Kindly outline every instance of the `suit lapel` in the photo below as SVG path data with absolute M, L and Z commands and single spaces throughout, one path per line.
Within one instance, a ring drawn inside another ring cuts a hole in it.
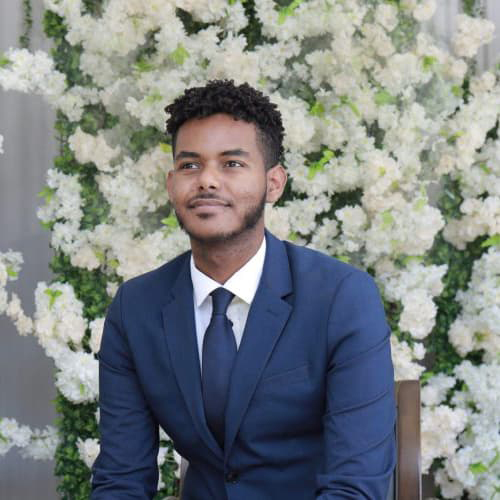
M 262 372 L 266 365 L 289 317 L 292 307 L 283 299 L 292 292 L 292 284 L 287 253 L 283 243 L 266 231 L 266 256 L 261 280 L 255 296 L 250 308 L 241 344 L 239 348 L 232 374 L 226 410 L 225 449 L 225 456 L 227 457 Z
M 189 266 L 189 254 L 187 254 L 177 279 L 171 290 L 171 296 L 162 311 L 164 329 L 174 371 L 177 380 L 181 391 L 194 423 L 196 429 L 207 445 L 218 457 L 222 458 L 222 452 L 206 423 L 202 398 L 200 365 L 198 357 L 193 305 L 193 292 Z

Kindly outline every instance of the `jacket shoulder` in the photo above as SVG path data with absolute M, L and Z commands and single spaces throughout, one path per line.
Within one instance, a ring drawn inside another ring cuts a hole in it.
M 341 261 L 333 257 L 311 248 L 297 245 L 287 241 L 283 241 L 289 260 L 292 271 L 303 273 L 314 273 L 315 275 L 323 273 L 326 278 L 330 279 L 334 277 L 339 280 L 341 280 L 348 275 L 353 274 L 369 275 L 366 272 L 350 264 Z

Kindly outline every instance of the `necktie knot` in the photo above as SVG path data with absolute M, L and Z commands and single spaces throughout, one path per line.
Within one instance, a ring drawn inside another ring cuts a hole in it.
M 228 307 L 230 303 L 234 296 L 234 294 L 227 290 L 221 287 L 219 287 L 213 291 L 210 295 L 212 296 L 212 305 L 213 309 L 212 312 L 212 316 L 218 314 L 225 315 Z

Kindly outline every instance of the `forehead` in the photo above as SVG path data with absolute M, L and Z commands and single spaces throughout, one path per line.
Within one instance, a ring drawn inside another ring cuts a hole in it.
M 205 118 L 194 118 L 185 122 L 179 129 L 177 134 L 175 148 L 177 152 L 184 150 L 207 154 L 236 149 L 243 149 L 252 154 L 258 154 L 259 152 L 255 125 L 222 113 L 218 113 Z

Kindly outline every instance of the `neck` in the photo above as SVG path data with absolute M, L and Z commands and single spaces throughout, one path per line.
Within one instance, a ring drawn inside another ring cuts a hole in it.
M 191 240 L 191 248 L 194 261 L 196 268 L 220 284 L 224 284 L 229 278 L 249 261 L 257 252 L 261 244 L 264 237 L 264 227 L 257 227 L 248 234 L 239 235 L 229 240 L 213 242 L 204 242 Z

